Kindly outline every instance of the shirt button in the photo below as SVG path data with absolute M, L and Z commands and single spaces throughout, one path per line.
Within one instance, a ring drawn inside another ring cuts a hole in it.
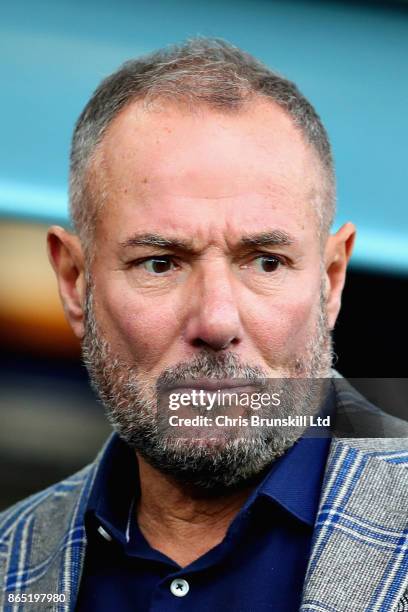
M 170 589 L 172 594 L 178 597 L 184 597 L 189 591 L 189 583 L 184 579 L 176 579 L 172 581 L 170 585 Z
M 112 536 L 101 526 L 99 526 L 97 531 L 98 531 L 99 534 L 108 541 L 112 541 Z

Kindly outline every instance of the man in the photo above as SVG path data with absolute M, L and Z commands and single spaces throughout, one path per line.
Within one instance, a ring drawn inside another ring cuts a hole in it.
M 339 310 L 347 266 L 356 230 L 350 222 L 331 235 L 335 196 L 333 165 L 327 135 L 315 111 L 295 87 L 250 56 L 224 42 L 200 39 L 129 62 L 99 85 L 76 124 L 71 155 L 70 201 L 75 234 L 56 226 L 49 230 L 49 249 L 67 319 L 82 344 L 85 363 L 115 431 L 93 464 L 74 476 L 0 514 L 0 573 L 3 583 L 3 608 L 13 610 L 30 609 L 37 594 L 43 610 L 235 610 L 239 611 L 286 610 L 347 611 L 408 609 L 407 589 L 408 425 L 371 406 L 332 370 L 331 335 Z M 259 411 L 262 416 L 299 417 L 294 426 L 244 426 L 253 408 L 239 404 L 242 396 L 269 390 L 275 402 Z M 225 420 L 222 399 L 236 390 L 233 426 L 215 426 L 218 416 Z M 302 418 L 334 419 L 329 435 L 313 436 Z M 210 419 L 191 427 L 194 416 Z M 170 413 L 182 429 L 170 428 Z M 207 400 L 194 408 L 196 398 Z

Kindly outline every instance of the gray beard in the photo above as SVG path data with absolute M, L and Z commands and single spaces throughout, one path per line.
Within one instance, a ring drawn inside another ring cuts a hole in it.
M 242 364 L 234 352 L 219 354 L 203 350 L 192 360 L 166 369 L 155 382 L 138 372 L 137 364 L 126 363 L 115 354 L 98 326 L 94 312 L 91 289 L 88 285 L 85 319 L 85 334 L 82 347 L 84 362 L 87 368 L 92 386 L 104 405 L 109 422 L 120 437 L 153 467 L 184 485 L 210 493 L 245 486 L 262 475 L 266 468 L 289 449 L 304 432 L 305 427 L 261 427 L 248 430 L 231 428 L 211 443 L 197 443 L 197 437 L 169 435 L 169 428 L 163 427 L 161 389 L 171 386 L 181 387 L 188 381 L 199 379 L 241 379 L 271 393 L 284 388 L 285 402 L 278 408 L 263 408 L 257 412 L 262 417 L 310 416 L 319 412 L 326 390 L 325 380 L 329 379 L 332 360 L 332 344 L 322 296 L 315 333 L 302 355 L 294 357 L 283 368 L 285 378 L 267 378 L 269 373 L 258 367 Z

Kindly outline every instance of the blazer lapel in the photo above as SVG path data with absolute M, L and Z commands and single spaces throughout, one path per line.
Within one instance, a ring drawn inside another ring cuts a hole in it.
M 333 438 L 326 470 L 319 510 L 315 526 L 310 559 L 304 585 L 301 611 L 312 610 L 324 612 L 386 612 L 394 609 L 408 586 L 408 439 L 345 439 Z

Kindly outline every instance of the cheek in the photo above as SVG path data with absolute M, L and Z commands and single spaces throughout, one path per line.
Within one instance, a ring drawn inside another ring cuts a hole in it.
M 266 359 L 296 354 L 304 349 L 315 329 L 320 299 L 310 292 L 306 295 L 295 295 L 284 300 L 280 299 L 275 299 L 272 304 L 270 300 L 258 300 L 252 309 L 246 309 L 249 314 L 246 318 L 247 331 L 249 336 Z
M 144 299 L 140 299 L 130 292 L 121 291 L 116 288 L 106 292 L 100 297 L 98 317 L 102 322 L 104 332 L 115 352 L 127 361 L 134 361 L 142 369 L 149 369 L 160 360 L 167 347 L 171 345 L 177 329 L 177 323 L 174 306 L 171 302 L 163 300 L 158 304 L 152 304 Z

